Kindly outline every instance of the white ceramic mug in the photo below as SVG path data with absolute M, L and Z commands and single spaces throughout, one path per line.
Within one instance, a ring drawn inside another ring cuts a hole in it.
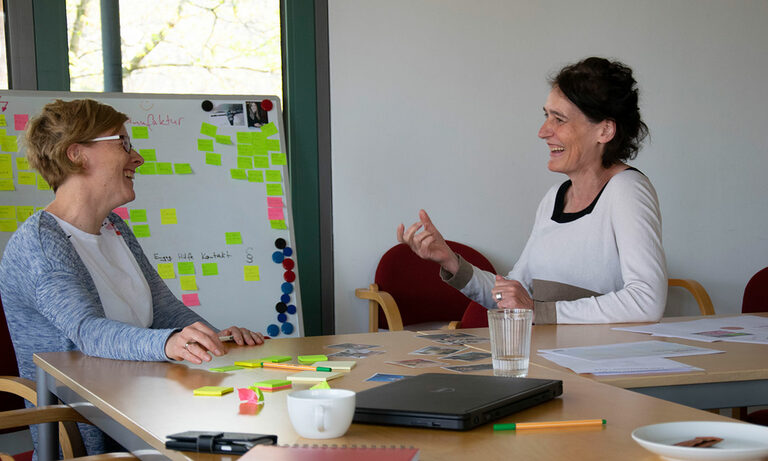
M 353 419 L 355 408 L 355 392 L 343 389 L 310 389 L 290 393 L 287 397 L 287 406 L 290 419 L 294 428 L 299 435 L 305 438 L 316 439 L 336 438 L 345 434 Z

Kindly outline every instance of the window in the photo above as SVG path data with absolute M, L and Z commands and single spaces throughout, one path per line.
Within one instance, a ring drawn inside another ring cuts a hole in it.
M 282 97 L 280 22 L 279 0 L 126 0 L 120 2 L 120 17 L 123 87 L 124 92 L 153 93 L 272 94 Z M 71 91 L 104 91 L 99 0 L 67 0 L 67 13 Z
M 3 5 L 3 2 L 0 2 L 0 20 L 3 23 L 0 23 L 0 89 L 8 89 L 8 71 L 6 49 L 5 42 L 6 44 L 5 27 L 1 25 L 5 23 L 5 13 Z

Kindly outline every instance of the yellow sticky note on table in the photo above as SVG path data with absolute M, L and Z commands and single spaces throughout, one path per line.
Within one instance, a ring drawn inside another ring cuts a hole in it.
M 13 162 L 11 154 L 0 154 L 0 178 L 5 178 L 9 179 L 13 178 L 13 169 L 12 164 Z
M 198 139 L 197 142 L 199 151 L 213 151 L 214 149 L 213 139 Z
M 271 161 L 272 165 L 287 165 L 287 158 L 285 153 L 275 152 L 274 151 L 271 155 Z
M 18 226 L 16 221 L 15 219 L 13 220 L 0 220 L 0 232 L 14 232 L 16 231 Z
M 13 179 L 0 179 L 0 191 L 11 191 L 15 190 Z
M 177 224 L 177 213 L 176 209 L 171 208 L 171 209 L 160 209 L 161 219 L 161 224 L 165 225 L 168 224 Z
M 217 263 L 203 263 L 202 266 L 202 274 L 203 276 L 207 276 L 218 275 L 218 267 Z
M 149 225 L 145 224 L 141 224 L 143 225 L 134 225 L 132 229 L 134 234 L 137 238 L 146 238 L 151 237 L 151 235 Z
M 261 368 L 263 360 L 249 360 L 247 361 L 236 361 L 235 360 L 234 365 L 243 367 L 252 368 Z
M 242 237 L 240 232 L 226 232 L 225 235 L 225 242 L 227 245 L 238 244 L 242 244 Z
M 192 275 L 180 275 L 179 277 L 181 289 L 187 291 L 193 291 L 198 290 L 196 282 L 196 276 Z
M 333 372 L 311 371 L 302 371 L 292 375 L 287 376 L 287 379 L 293 382 L 315 383 L 320 382 L 326 381 L 338 378 L 344 375 L 342 372 Z
M 233 387 L 215 386 L 204 386 L 193 390 L 193 395 L 200 396 L 222 396 L 234 391 Z
M 166 279 L 174 279 L 176 276 L 173 265 L 173 263 L 159 263 L 157 266 L 157 271 L 161 278 Z
M 134 139 L 148 139 L 149 137 L 148 127 L 144 126 L 133 126 L 132 129 L 132 136 L 130 136 Z
M 204 135 L 215 137 L 217 134 L 217 128 L 215 125 L 204 122 L 202 122 L 201 127 L 200 133 Z
M 18 171 L 18 183 L 21 185 L 36 185 L 36 173 L 29 171 Z
M 147 214 L 146 209 L 131 209 L 129 212 L 130 221 L 135 222 L 147 222 Z
M 260 170 L 248 170 L 247 173 L 247 177 L 249 182 L 262 182 L 264 181 L 263 172 Z
M 258 155 L 253 157 L 254 167 L 255 168 L 269 168 L 269 157 L 267 156 L 258 156 Z
M 259 281 L 260 279 L 259 270 L 259 266 L 251 265 L 245 265 L 244 268 L 244 281 Z
M 34 213 L 34 206 L 16 206 L 16 218 L 18 222 L 24 222 L 28 218 Z
M 253 157 L 239 156 L 237 158 L 237 167 L 240 169 L 249 169 L 253 168 Z
M 244 169 L 230 169 L 230 172 L 232 179 L 242 180 L 246 180 L 247 178 L 246 170 Z
M 282 182 L 282 175 L 280 170 L 268 170 L 266 171 L 265 172 L 265 178 L 267 182 Z
M 14 206 L 0 206 L 0 219 L 5 220 L 14 219 L 15 221 L 16 217 L 16 207 Z
M 140 156 L 146 161 L 155 161 L 157 160 L 156 151 L 155 149 L 140 149 L 139 152 Z
M 279 196 L 283 195 L 283 189 L 282 184 L 276 184 L 272 183 L 274 184 L 266 184 L 266 192 L 267 196 Z
M 264 136 L 268 137 L 279 132 L 276 126 L 273 122 L 271 122 L 266 124 L 261 127 L 261 132 Z
M 28 160 L 26 157 L 17 157 L 16 160 L 17 169 L 20 170 L 29 170 L 30 168 Z
M 221 166 L 221 154 L 214 153 L 208 152 L 210 153 L 206 153 L 206 158 L 205 163 L 211 165 Z
M 157 162 L 156 167 L 157 165 L 157 174 L 162 175 L 171 175 L 173 174 L 173 170 L 172 163 L 168 162 Z
M 179 274 L 184 275 L 194 275 L 195 273 L 195 269 L 194 262 L 178 262 L 177 265 Z
M 176 174 L 180 174 L 184 175 L 193 173 L 191 166 L 189 163 L 177 163 L 175 164 L 174 165 L 174 171 Z

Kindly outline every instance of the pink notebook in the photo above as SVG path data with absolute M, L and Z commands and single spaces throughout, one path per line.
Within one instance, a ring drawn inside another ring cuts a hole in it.
M 257 445 L 240 458 L 241 461 L 256 460 L 287 461 L 303 460 L 312 461 L 413 461 L 418 461 L 419 450 L 415 448 L 395 447 L 384 447 L 310 446 L 297 446 Z

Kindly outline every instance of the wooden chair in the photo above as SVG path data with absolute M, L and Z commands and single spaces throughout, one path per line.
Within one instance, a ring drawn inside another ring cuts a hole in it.
M 374 283 L 367 288 L 355 289 L 357 298 L 369 300 L 369 332 L 378 331 L 379 326 L 394 331 L 408 329 L 427 330 L 455 326 L 467 306 L 468 298 L 441 280 L 439 274 L 439 265 L 433 262 L 424 260 L 413 253 L 406 244 L 398 244 L 386 252 L 381 258 L 376 271 Z M 468 246 L 452 241 L 446 241 L 450 248 L 470 263 L 482 269 L 496 273 L 493 265 L 480 253 Z

